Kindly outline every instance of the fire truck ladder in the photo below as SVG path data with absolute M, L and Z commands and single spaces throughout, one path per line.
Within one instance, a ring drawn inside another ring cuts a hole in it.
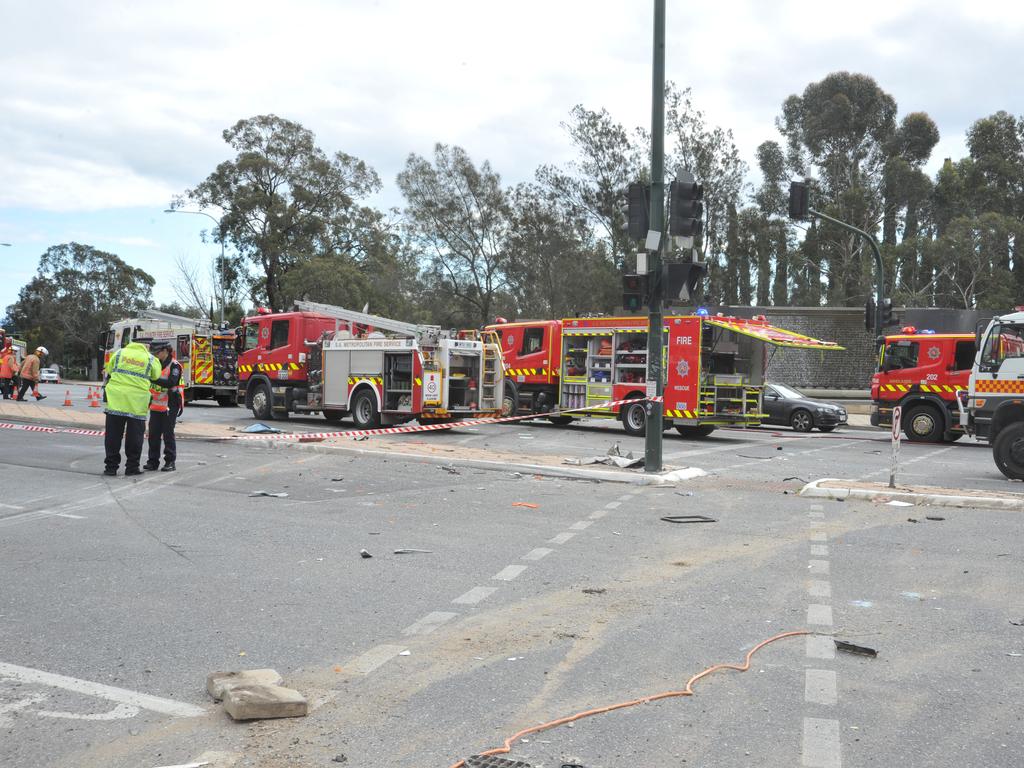
M 504 378 L 504 366 L 501 354 L 500 342 L 493 331 L 486 331 L 481 334 L 481 339 L 483 343 L 483 369 L 481 387 L 480 405 L 482 410 L 498 410 L 501 406 L 499 392 Z
M 347 309 L 338 306 L 305 301 L 297 301 L 295 305 L 299 310 L 324 315 L 336 319 L 389 331 L 398 335 L 421 340 L 435 340 L 450 336 L 450 332 L 442 330 L 440 326 L 408 323 L 370 314 Z

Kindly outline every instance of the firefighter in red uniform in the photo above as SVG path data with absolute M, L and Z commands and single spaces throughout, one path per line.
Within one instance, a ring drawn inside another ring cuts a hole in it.
M 174 358 L 171 345 L 167 342 L 156 342 L 151 345 L 151 350 L 156 356 L 162 367 L 161 376 L 153 383 L 151 394 L 148 447 L 148 459 L 143 469 L 151 471 L 158 470 L 162 438 L 164 453 L 164 465 L 161 471 L 175 471 L 176 451 L 175 424 L 183 409 L 183 389 L 181 385 L 182 367 Z

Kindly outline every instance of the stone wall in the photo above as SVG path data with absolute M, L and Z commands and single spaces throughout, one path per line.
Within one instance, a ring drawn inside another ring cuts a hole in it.
M 787 348 L 776 348 L 768 370 L 769 379 L 801 388 L 844 389 L 856 389 L 867 390 L 870 386 L 870 378 L 876 367 L 876 349 L 873 334 L 864 329 L 864 308 L 772 307 L 725 307 L 708 309 L 713 314 L 717 312 L 740 317 L 751 317 L 764 314 L 772 325 L 822 340 L 833 341 L 845 347 L 844 351 L 828 352 Z

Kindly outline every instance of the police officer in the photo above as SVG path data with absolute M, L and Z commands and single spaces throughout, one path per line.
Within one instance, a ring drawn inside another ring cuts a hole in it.
M 104 475 L 117 476 L 122 440 L 124 443 L 126 476 L 143 474 L 140 465 L 145 433 L 146 420 L 151 396 L 150 385 L 160 377 L 161 367 L 159 362 L 142 343 L 133 341 L 111 356 L 104 367 L 107 378 L 104 389 L 106 422 L 105 427 L 105 466 Z
M 182 366 L 173 358 L 173 351 L 169 342 L 154 342 L 151 346 L 151 350 L 156 356 L 162 368 L 160 375 L 151 388 L 148 460 L 143 469 L 151 471 L 158 470 L 162 438 L 164 451 L 164 465 L 161 472 L 175 471 L 176 450 L 175 429 L 176 419 L 181 415 L 183 408 Z

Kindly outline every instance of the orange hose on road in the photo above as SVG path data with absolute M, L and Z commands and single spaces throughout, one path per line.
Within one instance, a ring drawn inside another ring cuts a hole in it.
M 693 684 L 716 671 L 728 669 L 744 672 L 749 669 L 752 656 L 762 648 L 776 641 L 789 637 L 808 635 L 809 631 L 800 630 L 781 633 L 767 639 L 754 646 L 746 655 L 744 663 L 740 665 L 723 663 L 714 665 L 691 677 L 683 690 L 668 691 L 641 698 L 584 711 L 524 729 L 506 739 L 503 746 L 479 753 L 482 757 L 510 753 L 513 743 L 526 736 L 596 715 L 668 698 L 694 695 L 692 688 Z M 466 760 L 461 760 L 453 764 L 450 768 L 464 768 Z

